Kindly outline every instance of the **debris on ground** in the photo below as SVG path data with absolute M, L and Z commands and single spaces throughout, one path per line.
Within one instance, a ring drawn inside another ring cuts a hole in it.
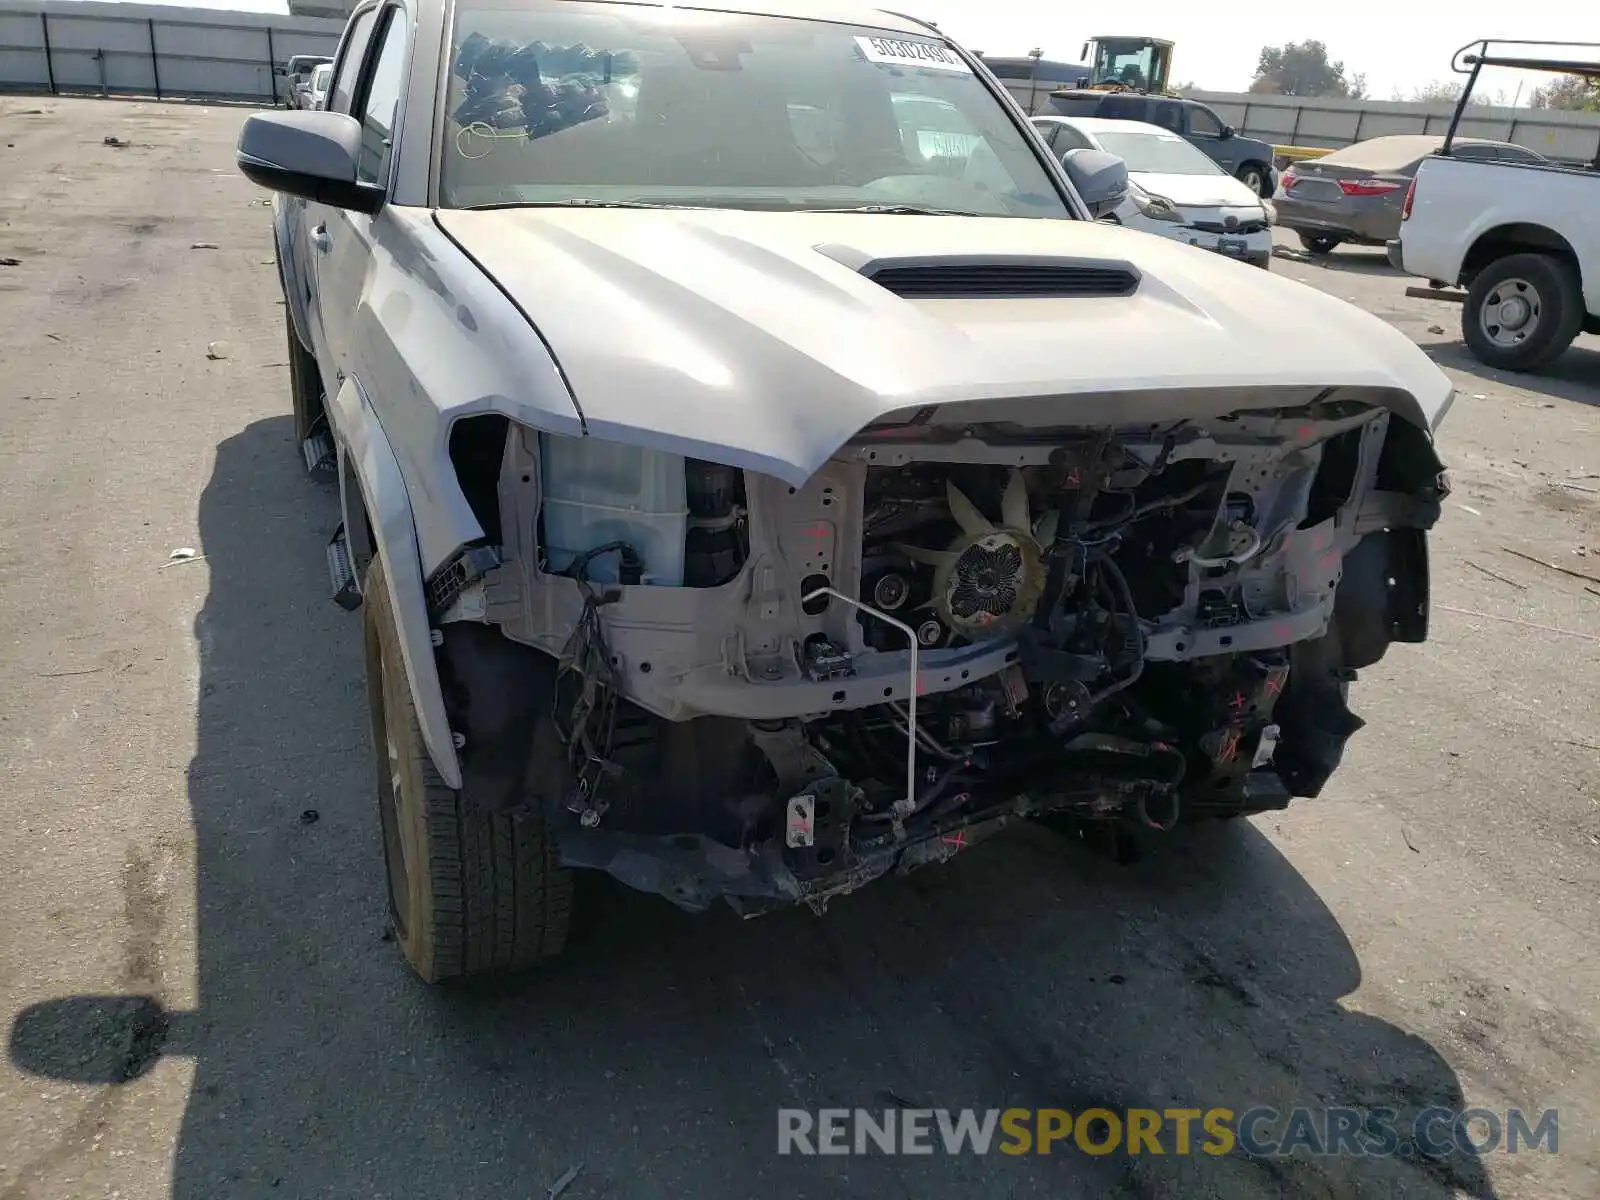
M 199 553 L 192 547 L 178 547 L 171 554 L 168 561 L 162 565 L 161 569 L 165 569 L 176 565 L 203 560 L 206 556 Z
M 103 140 L 104 145 L 117 148 L 128 148 L 132 143 L 113 135 L 107 135 Z
M 1410 850 L 1414 853 L 1422 853 L 1416 844 L 1415 844 L 1409 831 L 1406 827 L 1402 825 L 1401 830 L 1403 839 Z
M 320 820 L 320 814 L 318 810 L 308 808 L 300 814 L 300 823 L 304 825 L 310 825 L 315 823 Z
M 1471 560 L 1463 560 L 1467 566 L 1471 567 L 1495 579 L 1521 590 L 1527 590 L 1526 585 L 1517 582 L 1509 578 L 1499 574 Z
M 1480 516 L 1482 515 L 1481 511 L 1466 504 L 1460 504 L 1457 506 L 1464 511 L 1476 516 Z
M 1433 607 L 1439 610 L 1469 617 L 1507 623 L 1538 631 L 1574 638 L 1591 642 L 1600 643 L 1600 636 L 1527 620 L 1439 603 L 1435 603 Z
M 1501 550 L 1514 556 L 1569 576 L 1595 583 L 1600 583 L 1600 575 L 1591 574 L 1556 564 L 1526 553 L 1502 545 Z
M 219 249 L 218 243 L 200 241 L 191 244 L 191 249 L 198 250 L 214 250 Z
M 228 343 L 224 341 L 215 341 L 208 344 L 206 355 L 208 359 L 215 360 L 228 359 L 230 352 L 230 348 Z
M 0 266 L 17 266 L 21 265 L 21 260 L 14 257 L 0 257 Z
M 1600 488 L 1597 488 L 1579 484 L 1569 481 L 1558 481 L 1557 486 L 1580 492 L 1592 494 L 1600 494 Z
M 584 1164 L 580 1163 L 569 1169 L 551 1185 L 547 1192 L 546 1200 L 556 1200 L 571 1184 L 578 1176 Z
M 1444 334 L 1446 331 L 1444 327 L 1439 325 L 1432 325 L 1428 327 L 1428 332 L 1432 334 Z
M 44 335 L 48 338 L 57 342 L 64 342 L 65 338 L 60 334 L 52 332 L 48 332 Z

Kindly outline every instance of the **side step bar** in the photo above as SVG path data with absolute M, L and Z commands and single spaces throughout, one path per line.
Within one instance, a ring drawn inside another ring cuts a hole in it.
M 333 600 L 346 611 L 354 611 L 361 606 L 362 598 L 344 525 L 341 523 L 326 546 L 326 554 Z
M 334 445 L 326 428 L 317 430 L 300 445 L 308 474 L 332 473 L 336 468 L 337 459 Z

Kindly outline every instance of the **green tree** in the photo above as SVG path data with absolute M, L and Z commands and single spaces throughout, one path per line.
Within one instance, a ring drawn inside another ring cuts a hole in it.
M 1600 111 L 1600 80 L 1571 75 L 1562 75 L 1535 90 L 1530 100 L 1531 106 L 1535 108 L 1571 111 Z
M 1330 61 L 1325 43 L 1313 39 L 1278 47 L 1264 46 L 1260 52 L 1255 78 L 1249 89 L 1252 93 L 1310 97 L 1339 97 L 1360 99 L 1366 96 L 1365 76 L 1358 74 L 1346 74 L 1345 63 Z

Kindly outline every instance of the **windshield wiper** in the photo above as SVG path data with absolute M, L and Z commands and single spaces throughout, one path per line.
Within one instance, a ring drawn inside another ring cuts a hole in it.
M 557 208 L 572 207 L 626 209 L 668 209 L 685 210 L 703 207 L 698 205 L 635 201 L 618 201 L 581 197 L 555 201 L 510 201 L 490 202 L 465 206 L 466 211 L 484 211 L 504 209 L 535 208 Z
M 829 213 L 860 213 L 898 215 L 940 215 L 973 216 L 986 215 L 968 211 L 936 208 L 902 204 L 864 204 L 851 206 L 815 208 L 805 208 L 799 211 Z

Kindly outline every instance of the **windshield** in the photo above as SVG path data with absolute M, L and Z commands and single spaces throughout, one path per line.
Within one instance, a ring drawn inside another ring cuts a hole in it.
M 1130 173 L 1198 175 L 1222 175 L 1227 174 L 1206 155 L 1181 137 L 1171 134 L 1097 130 L 1095 136 L 1105 150 L 1123 159 Z
M 1073 216 L 1023 130 L 964 62 L 940 41 L 811 20 L 601 3 L 462 0 L 456 4 L 439 184 L 442 206 L 626 203 L 789 210 L 910 208 L 998 216 L 1063 218 Z
M 1143 39 L 1126 39 L 1109 38 L 1097 40 L 1093 73 L 1095 83 L 1116 83 L 1141 91 L 1158 91 L 1165 86 L 1167 48 Z

